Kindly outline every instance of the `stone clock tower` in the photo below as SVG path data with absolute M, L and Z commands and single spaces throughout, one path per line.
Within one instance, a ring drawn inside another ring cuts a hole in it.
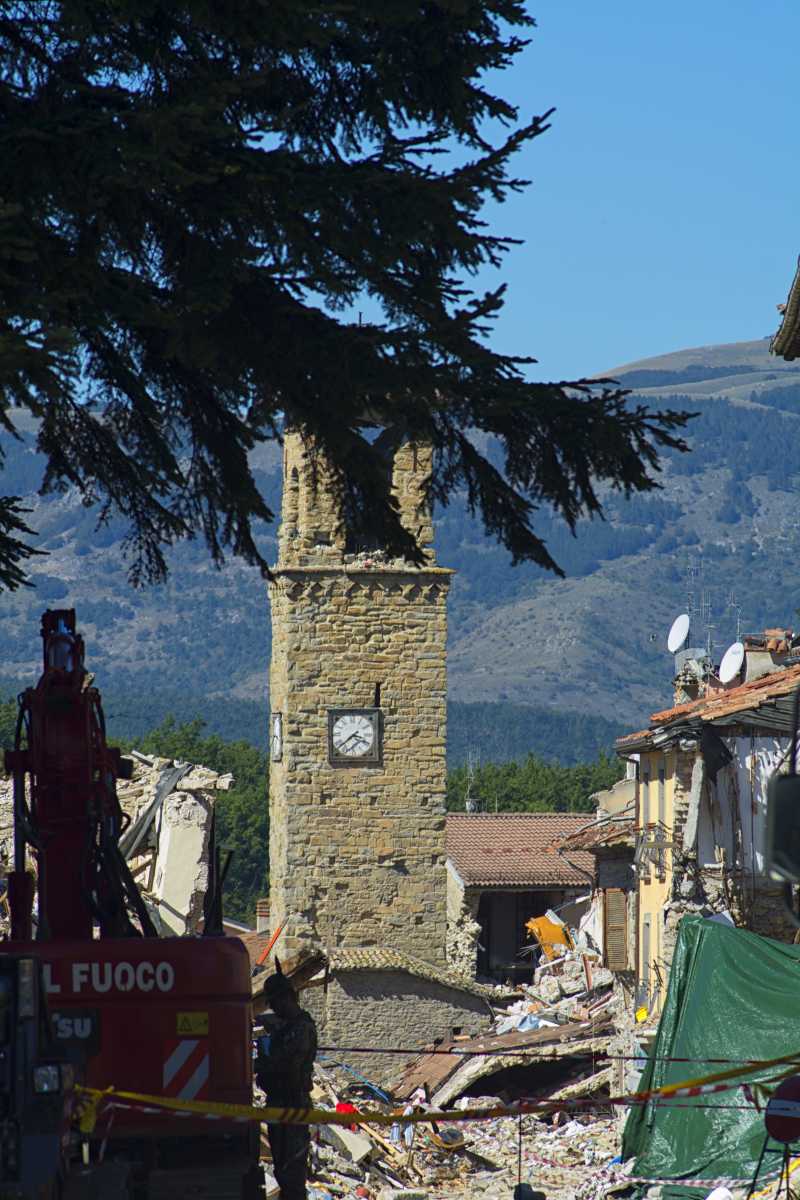
M 288 954 L 312 942 L 329 949 L 388 948 L 436 963 L 444 962 L 446 925 L 445 831 L 446 601 L 451 572 L 434 565 L 431 519 L 423 498 L 431 454 L 407 442 L 394 455 L 393 482 L 403 521 L 425 551 L 427 563 L 421 567 L 349 546 L 333 493 L 318 462 L 313 470 L 300 435 L 291 433 L 285 437 L 283 499 L 278 561 L 270 587 L 273 643 L 270 679 L 270 871 L 272 928 L 289 918 L 281 943 Z

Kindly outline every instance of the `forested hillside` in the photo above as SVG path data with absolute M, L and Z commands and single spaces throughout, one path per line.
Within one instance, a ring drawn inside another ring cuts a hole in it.
M 456 568 L 449 606 L 449 750 L 451 763 L 463 762 L 469 752 L 484 761 L 523 757 L 529 751 L 568 763 L 593 757 L 622 729 L 638 727 L 670 698 L 671 660 L 665 649 L 665 630 L 687 601 L 687 566 L 693 566 L 696 597 L 705 592 L 711 610 L 710 629 L 698 621 L 695 633 L 721 654 L 735 636 L 737 607 L 745 629 L 795 622 L 800 588 L 800 530 L 795 516 L 800 412 L 800 367 L 770 357 L 766 340 L 691 350 L 608 371 L 636 390 L 634 402 L 655 407 L 683 406 L 696 414 L 689 431 L 691 455 L 666 454 L 661 491 L 629 501 L 618 495 L 607 496 L 607 520 L 581 523 L 575 537 L 543 509 L 537 527 L 568 574 L 563 582 L 531 566 L 512 568 L 506 554 L 486 538 L 461 497 L 435 515 L 438 562 Z M 172 573 L 165 587 L 134 591 L 125 580 L 124 528 L 113 521 L 97 529 L 97 512 L 83 508 L 73 493 L 40 497 L 41 465 L 33 447 L 33 428 L 21 443 L 0 434 L 8 489 L 25 495 L 46 556 L 32 564 L 35 588 L 4 596 L 0 602 L 0 692 L 10 694 L 39 674 L 38 616 L 47 605 L 75 606 L 115 736 L 142 736 L 171 712 L 181 722 L 201 717 L 210 731 L 264 747 L 270 638 L 266 587 L 255 571 L 233 561 L 218 573 L 200 543 L 182 545 L 171 556 Z M 279 447 L 270 444 L 255 455 L 259 483 L 273 508 L 279 499 Z M 260 546 L 273 561 L 275 528 L 261 527 Z

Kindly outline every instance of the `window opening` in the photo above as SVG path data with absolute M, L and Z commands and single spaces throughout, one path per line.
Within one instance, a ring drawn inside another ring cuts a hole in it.
M 346 493 L 343 508 L 343 521 L 345 529 L 345 552 L 355 554 L 384 549 L 379 535 L 366 531 L 364 527 L 363 516 L 358 509 L 353 498 Z M 378 454 L 381 472 L 390 489 L 392 484 L 395 454 L 402 440 L 402 432 L 392 425 L 384 428 L 368 427 L 361 430 L 361 435 L 373 448 Z
M 650 822 L 649 791 L 650 778 L 649 771 L 645 770 L 642 776 L 640 785 L 641 795 L 641 824 L 644 829 Z

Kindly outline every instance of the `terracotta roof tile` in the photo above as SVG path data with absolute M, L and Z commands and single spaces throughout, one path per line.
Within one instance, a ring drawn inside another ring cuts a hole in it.
M 257 965 L 257 961 L 261 954 L 266 948 L 269 942 L 271 935 L 269 931 L 263 932 L 252 932 L 235 934 L 242 941 L 248 952 L 252 969 Z
M 586 886 L 586 876 L 566 862 L 554 849 L 555 845 L 587 824 L 587 814 L 537 813 L 511 813 L 485 814 L 449 813 L 446 820 L 447 854 L 464 883 L 470 886 L 497 887 Z M 572 857 L 576 865 L 591 874 L 595 865 L 591 855 L 578 851 Z
M 570 835 L 561 843 L 564 849 L 569 850 L 589 849 L 615 845 L 634 844 L 635 832 L 635 825 L 633 817 L 619 817 L 592 822 Z
M 633 743 L 648 737 L 653 732 L 649 729 L 639 731 L 617 738 L 614 745 L 620 747 L 628 743 Z
M 706 722 L 710 722 L 739 713 L 751 711 L 791 693 L 800 685 L 800 665 L 793 665 L 732 688 L 723 688 L 699 699 L 651 714 L 651 728 L 617 738 L 615 745 L 620 752 L 629 744 L 633 745 L 648 740 L 660 728 L 679 722 L 683 718 L 691 718 Z
M 703 698 L 655 713 L 651 717 L 651 725 L 662 725 L 684 715 L 696 716 L 705 721 L 712 721 L 717 718 L 756 708 L 762 703 L 789 694 L 800 684 L 800 664 L 772 672 L 748 683 L 733 688 L 721 690 Z
M 485 998 L 497 995 L 499 989 L 494 985 L 481 984 L 465 978 L 446 968 L 440 967 L 405 953 L 386 947 L 369 947 L 365 948 L 338 948 L 329 952 L 328 961 L 332 973 L 355 971 L 398 971 Z

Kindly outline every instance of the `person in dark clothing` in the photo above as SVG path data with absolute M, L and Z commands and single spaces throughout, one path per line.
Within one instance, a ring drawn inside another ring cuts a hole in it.
M 317 1035 L 315 1023 L 309 1013 L 301 1008 L 292 984 L 283 974 L 276 957 L 276 971 L 265 983 L 262 994 L 265 1003 L 276 1015 L 262 1019 L 266 1033 L 259 1039 L 256 1062 L 256 1079 L 259 1086 L 266 1094 L 268 1106 L 277 1107 L 305 1108 L 311 1105 L 312 1071 L 317 1048 Z M 281 1200 L 306 1200 L 306 1185 L 310 1130 L 308 1125 L 268 1124 L 268 1131 L 275 1177 L 280 1189 Z

